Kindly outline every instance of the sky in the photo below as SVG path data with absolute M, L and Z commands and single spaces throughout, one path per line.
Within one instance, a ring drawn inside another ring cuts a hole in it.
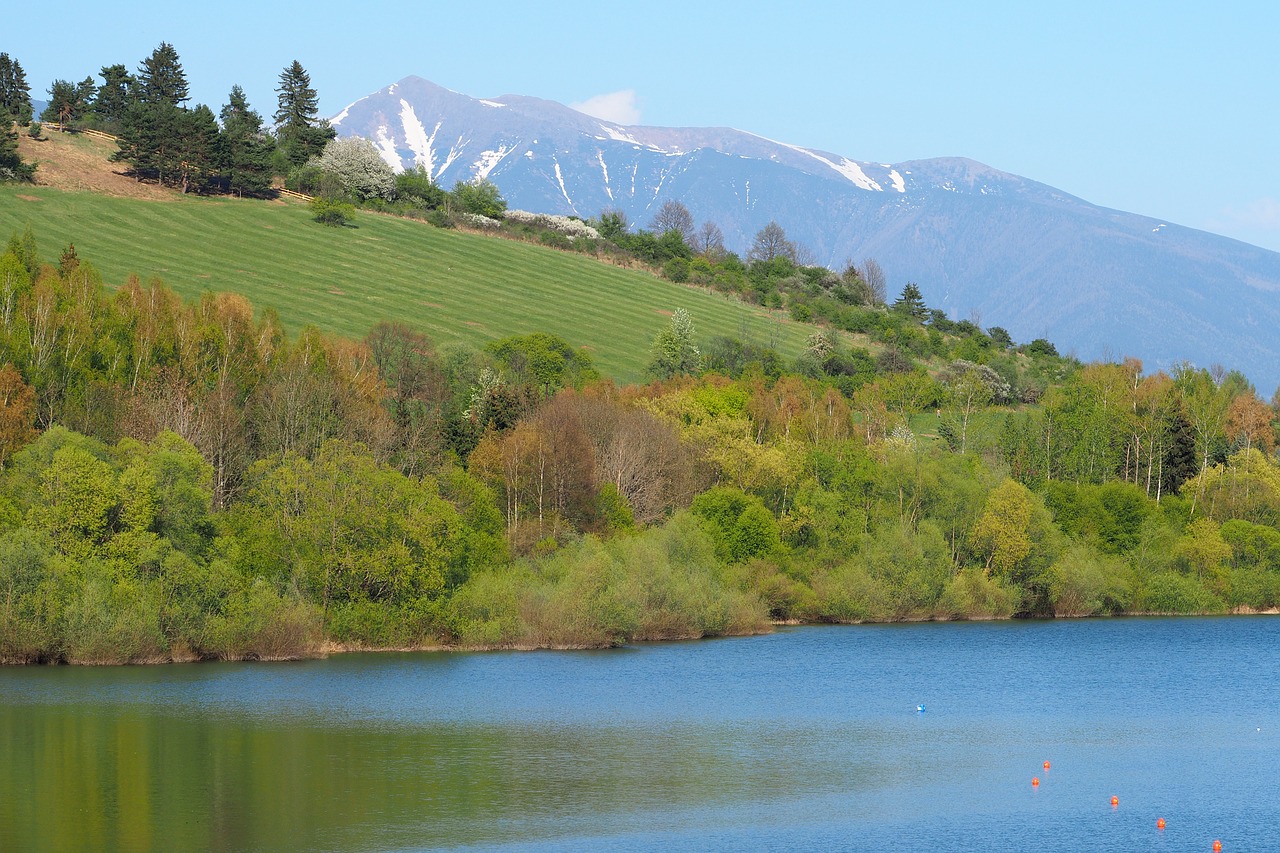
M 864 161 L 891 163 L 941 156 L 963 156 L 1058 188 L 1090 202 L 1226 235 L 1280 252 L 1280 2 L 1104 0 L 989 2 L 821 2 L 817 0 L 560 4 L 517 2 L 314 2 L 295 4 L 234 0 L 206 5 L 150 0 L 111 4 L 51 2 L 16 4 L 0 16 L 0 50 L 21 62 L 36 99 L 58 78 L 76 81 L 118 62 L 134 70 L 163 40 L 176 46 L 194 98 L 218 111 L 234 83 L 243 86 L 251 105 L 268 118 L 275 110 L 279 72 L 296 58 L 310 73 L 324 116 L 405 76 L 416 75 L 475 98 L 522 94 L 558 101 L 613 120 L 658 126 L 727 126 Z

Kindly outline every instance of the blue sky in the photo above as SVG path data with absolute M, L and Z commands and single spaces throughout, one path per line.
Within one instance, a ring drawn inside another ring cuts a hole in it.
M 1157 217 L 1280 250 L 1280 4 L 1272 2 L 1055 2 L 780 2 L 514 3 L 240 2 L 190 5 L 144 0 L 122 4 L 26 3 L 0 14 L 0 49 L 22 62 L 36 98 L 58 77 L 77 80 L 119 61 L 132 69 L 163 40 L 175 44 L 197 100 L 218 109 L 236 82 L 264 116 L 274 111 L 277 75 L 295 58 L 310 72 L 325 114 L 412 73 L 473 97 L 525 94 L 572 104 L 595 104 L 643 124 L 727 126 L 875 163 L 957 155 L 1049 184 L 1098 204 Z

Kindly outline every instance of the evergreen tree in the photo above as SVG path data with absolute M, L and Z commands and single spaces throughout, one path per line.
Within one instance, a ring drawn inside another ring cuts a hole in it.
M 279 77 L 278 98 L 278 108 L 274 117 L 279 150 L 287 166 L 294 167 L 302 165 L 313 156 L 319 155 L 328 141 L 336 136 L 336 131 L 318 117 L 318 99 L 316 90 L 311 87 L 310 76 L 296 59 L 292 64 L 284 69 Z
M 20 64 L 6 53 L 0 53 L 0 111 L 8 114 L 12 120 L 23 126 L 29 124 L 33 115 L 33 109 L 30 98 L 30 91 L 25 77 L 25 73 Z
M 219 140 L 224 172 L 229 190 L 240 195 L 263 195 L 270 189 L 272 141 L 262 132 L 262 117 L 248 106 L 243 90 L 236 84 L 230 93 L 228 102 L 221 110 L 222 133 Z
M 185 158 L 204 145 L 199 139 L 188 144 L 183 135 L 197 127 L 181 104 L 188 99 L 188 84 L 176 51 L 169 43 L 163 41 L 139 67 L 134 88 L 135 95 L 123 112 L 118 143 L 119 149 L 112 159 L 128 163 L 137 178 L 154 177 L 163 183 L 181 180 L 185 190 L 200 166 L 184 167 Z
M 168 104 L 137 101 L 127 107 L 117 143 L 118 148 L 111 160 L 128 163 L 137 179 L 154 178 L 164 183 L 173 179 L 178 166 L 179 134 L 185 111 Z
M 97 89 L 91 78 L 87 78 L 77 85 L 61 79 L 55 80 L 48 90 L 50 96 L 48 105 L 41 115 L 42 121 L 59 123 L 63 131 L 73 126 L 84 118 L 89 109 L 90 103 Z
M 917 320 L 922 320 L 929 314 L 921 293 L 917 285 L 913 283 L 907 283 L 904 288 L 901 295 L 891 308 L 895 311 L 904 314 Z
M 118 129 L 123 122 L 126 111 L 129 105 L 136 97 L 135 89 L 136 81 L 123 64 L 102 67 L 99 73 L 104 83 L 98 90 L 91 109 L 101 124 Z
M 138 70 L 137 83 L 139 99 L 149 103 L 164 104 L 179 107 L 189 99 L 187 80 L 176 51 L 172 45 L 163 41 L 149 57 L 144 60 Z
M 18 134 L 14 128 L 13 119 L 0 105 L 0 182 L 13 181 L 31 181 L 34 175 L 35 166 L 24 162 L 18 152 Z
M 215 175 L 219 173 L 222 163 L 218 124 L 210 108 L 200 103 L 193 111 L 178 111 L 177 133 L 174 157 L 174 172 L 184 194 L 192 189 L 203 191 Z

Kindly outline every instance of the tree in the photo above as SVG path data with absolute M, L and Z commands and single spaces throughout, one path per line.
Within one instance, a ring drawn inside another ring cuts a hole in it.
M 311 86 L 310 76 L 296 59 L 279 75 L 278 108 L 274 117 L 278 148 L 287 166 L 300 166 L 321 152 L 329 141 L 336 137 L 336 131 L 325 121 L 319 120 L 317 91 Z
M 661 235 L 674 230 L 686 244 L 692 244 L 694 236 L 694 224 L 692 216 L 687 207 L 681 202 L 675 199 L 664 202 L 651 224 L 651 229 L 657 234 Z
M 702 363 L 701 353 L 695 342 L 695 331 L 693 322 L 687 311 L 682 308 L 675 311 L 668 326 L 655 336 L 652 347 L 652 357 L 647 372 L 660 379 L 667 379 L 681 375 L 696 375 L 701 371 Z
M 873 258 L 866 258 L 858 268 L 859 275 L 866 284 L 869 292 L 868 304 L 875 305 L 881 305 L 885 304 L 887 297 L 885 274 L 880 264 Z
M 14 128 L 12 118 L 4 109 L 0 108 L 0 182 L 15 181 L 30 181 L 34 178 L 35 166 L 24 162 L 18 151 L 18 133 Z
M 898 300 L 893 304 L 892 309 L 896 312 L 903 314 L 921 322 L 927 316 L 928 310 L 920 291 L 917 285 L 909 282 L 904 288 Z
M 173 45 L 163 41 L 139 66 L 137 78 L 137 90 L 139 99 L 150 104 L 162 104 L 174 107 L 181 107 L 189 98 L 189 91 L 185 73 Z
M 207 106 L 200 104 L 194 110 L 178 112 L 175 167 L 184 195 L 191 189 L 202 190 L 213 176 L 220 171 L 222 163 L 217 122 L 212 112 Z
M 48 105 L 40 117 L 42 121 L 59 123 L 63 131 L 84 118 L 89 109 L 91 100 L 96 90 L 90 77 L 78 84 L 74 84 L 62 79 L 55 80 L 48 90 L 49 98 Z
M 385 162 L 371 141 L 358 137 L 345 137 L 330 140 L 320 155 L 310 162 L 327 174 L 333 176 L 346 195 L 362 201 L 374 198 L 391 199 L 395 190 L 395 175 L 390 166 Z
M 23 68 L 16 59 L 11 59 L 7 53 L 0 53 L 0 113 L 6 114 L 21 126 L 28 125 L 32 121 L 33 109 L 30 98 L 30 91 Z
M 122 63 L 110 66 L 103 66 L 98 74 L 104 82 L 98 89 L 92 105 L 92 112 L 102 124 L 118 129 L 124 120 L 127 108 L 136 96 L 136 80 Z
M 780 257 L 795 262 L 797 252 L 795 244 L 789 240 L 783 228 L 775 221 L 771 221 L 755 235 L 753 244 L 748 254 L 749 260 L 754 261 L 768 262 Z
M 450 195 L 457 210 L 461 212 L 482 216 L 492 219 L 502 219 L 508 206 L 496 185 L 486 179 L 477 182 L 467 183 L 458 181 Z
M 239 195 L 264 195 L 269 191 L 271 182 L 271 155 L 274 143 L 262 132 L 262 117 L 248 106 L 243 90 L 236 84 L 232 89 L 227 103 L 220 112 L 222 131 L 219 138 L 221 158 L 228 189 Z
M 533 387 L 544 397 L 550 397 L 563 387 L 579 388 L 587 382 L 597 380 L 599 376 L 586 352 L 575 348 L 558 336 L 537 331 L 529 335 L 507 337 L 489 344 L 486 349 L 493 354 L 504 367 L 512 372 L 520 383 Z
M 709 256 L 717 256 L 724 253 L 725 249 L 723 232 L 714 221 L 706 221 L 700 227 L 692 239 L 691 244 L 695 251 L 702 255 Z

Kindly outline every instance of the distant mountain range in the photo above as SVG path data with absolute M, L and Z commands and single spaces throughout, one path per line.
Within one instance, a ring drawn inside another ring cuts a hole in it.
M 609 208 L 623 210 L 636 225 L 646 226 L 667 199 L 681 200 L 698 220 L 718 223 L 730 249 L 745 253 L 758 229 L 774 219 L 819 262 L 839 269 L 847 260 L 877 259 L 887 273 L 891 300 L 907 281 L 915 281 L 930 305 L 985 326 L 1003 326 L 1020 342 L 1044 337 L 1084 359 L 1138 356 L 1150 371 L 1187 359 L 1201 367 L 1216 363 L 1243 371 L 1268 397 L 1280 379 L 1280 253 L 1148 217 L 1098 207 L 1054 188 L 957 157 L 888 164 L 867 163 L 726 128 L 629 127 L 594 118 L 557 103 L 517 94 L 477 100 L 416 77 L 408 77 L 352 104 L 331 120 L 341 134 L 370 138 L 395 168 L 423 165 L 441 186 L 485 177 L 497 184 L 512 208 L 592 217 Z

